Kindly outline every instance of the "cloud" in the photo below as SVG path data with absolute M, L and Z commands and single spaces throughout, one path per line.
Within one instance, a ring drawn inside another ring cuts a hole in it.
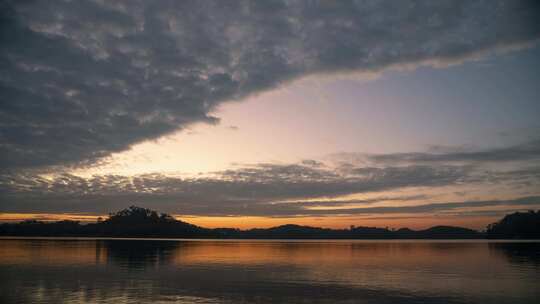
M 490 52 L 522 47 L 539 40 L 540 29 L 537 25 L 540 9 L 536 1 L 218 1 L 1 1 L 0 11 L 0 168 L 6 170 L 93 162 L 113 152 L 125 150 L 135 143 L 154 138 L 186 127 L 195 122 L 217 123 L 219 119 L 210 114 L 219 104 L 271 89 L 298 78 L 316 74 L 359 72 L 378 72 L 388 68 L 429 64 L 438 66 L 462 61 Z
M 540 206 L 540 197 L 536 196 L 529 197 L 525 197 L 509 200 L 498 200 L 476 201 L 455 202 L 445 203 L 435 203 L 409 206 L 375 207 L 359 208 L 349 209 L 329 210 L 329 212 L 324 212 L 328 210 L 316 210 L 322 213 L 329 214 L 378 214 L 401 213 L 431 213 L 443 211 L 450 211 L 461 208 L 487 207 L 502 206 Z
M 436 212 L 463 207 L 496 206 L 495 202 L 467 204 L 434 204 L 400 207 L 403 202 L 430 199 L 426 192 L 408 196 L 380 196 L 370 199 L 339 199 L 343 196 L 360 193 L 371 193 L 400 190 L 412 187 L 433 188 L 450 186 L 499 184 L 518 188 L 522 185 L 532 188 L 540 184 L 540 170 L 532 168 L 509 171 L 486 171 L 467 166 L 409 166 L 380 168 L 360 167 L 335 168 L 331 167 L 317 167 L 301 164 L 280 165 L 274 164 L 260 164 L 231 170 L 216 172 L 209 176 L 199 176 L 192 178 L 183 178 L 158 174 L 149 174 L 133 176 L 99 175 L 88 178 L 67 174 L 59 175 L 53 178 L 46 178 L 30 174 L 0 174 L 0 212 L 28 213 L 47 212 L 105 213 L 134 204 L 176 214 L 193 215 L 220 216 L 256 215 L 265 216 L 290 216 L 409 212 Z M 397 207 L 367 207 L 380 202 L 391 202 Z M 363 204 L 365 208 L 359 209 Z
M 411 153 L 403 158 L 398 154 L 378 154 L 373 165 L 354 161 L 349 155 L 345 155 L 346 162 L 340 162 L 336 165 L 311 159 L 289 164 L 264 163 L 248 165 L 239 165 L 232 169 L 191 177 L 183 177 L 161 174 L 146 174 L 131 176 L 109 175 L 96 175 L 87 178 L 65 173 L 50 177 L 44 177 L 31 172 L 7 172 L 0 174 L 0 212 L 46 212 L 105 213 L 135 204 L 175 214 L 229 216 L 248 215 L 286 216 L 374 213 L 411 212 L 436 212 L 458 208 L 456 204 L 431 206 L 422 205 L 401 207 L 402 203 L 409 201 L 434 201 L 430 189 L 445 187 L 452 193 L 458 193 L 462 200 L 479 200 L 466 192 L 477 187 L 494 187 L 507 189 L 512 196 L 537 196 L 540 183 L 540 166 L 531 165 L 532 149 L 522 147 L 534 147 L 534 141 L 529 144 L 465 153 L 448 148 L 446 154 L 439 153 L 435 159 L 427 152 Z M 389 196 L 381 193 L 398 191 L 413 187 L 418 188 L 417 193 L 408 196 L 398 195 Z M 342 199 L 346 195 L 377 192 L 381 195 L 368 199 Z M 397 207 L 368 206 L 381 202 L 392 203 Z M 512 166 L 500 166 L 508 161 L 512 161 Z M 466 205 L 472 207 L 481 207 L 480 203 Z M 487 207 L 498 205 L 490 201 Z M 496 160 L 497 166 L 491 165 Z M 351 154 L 355 156 L 366 154 Z
M 472 163 L 495 162 L 512 162 L 540 160 L 540 139 L 508 147 L 476 151 L 451 151 L 440 153 L 399 153 L 391 154 L 371 155 L 367 156 L 368 160 L 378 163 L 394 164 L 399 163 L 437 163 L 463 162 Z
M 452 185 L 469 179 L 469 169 L 448 167 L 440 169 L 417 167 L 388 168 L 384 169 L 362 168 L 346 173 L 324 169 L 316 169 L 301 165 L 262 165 L 252 167 L 218 172 L 212 177 L 185 179 L 157 174 L 142 175 L 133 177 L 119 176 L 97 176 L 86 178 L 65 174 L 50 180 L 32 175 L 5 175 L 0 178 L 0 211 L 17 213 L 66 212 L 97 214 L 108 212 L 135 204 L 177 214 L 213 216 L 268 216 L 275 217 L 413 213 L 435 213 L 449 211 L 467 213 L 458 209 L 465 208 L 504 206 L 540 206 L 540 196 L 531 196 L 510 200 L 493 200 L 440 203 L 400 206 L 402 202 L 423 200 L 430 197 L 424 194 L 405 196 L 381 196 L 370 199 L 348 199 L 320 200 L 321 196 L 329 198 L 348 194 L 400 189 L 407 187 L 434 187 Z M 530 178 L 531 172 L 515 171 L 506 173 L 506 178 L 513 179 L 517 176 Z M 396 206 L 370 206 L 377 203 L 392 201 Z M 537 171 L 534 179 L 537 184 L 540 177 Z
M 304 159 L 306 160 L 302 160 L 301 163 L 302 165 L 312 167 L 323 167 L 324 165 L 325 164 L 316 160 L 308 159 Z
M 150 174 L 131 177 L 110 175 L 86 178 L 65 174 L 49 179 L 30 174 L 7 174 L 0 176 L 0 210 L 7 212 L 28 212 L 32 211 L 65 212 L 103 212 L 125 207 L 130 204 L 142 204 L 157 209 L 192 214 L 227 214 L 234 215 L 266 210 L 271 214 L 271 209 L 289 208 L 289 204 L 275 204 L 282 201 L 338 196 L 362 192 L 370 192 L 417 186 L 433 187 L 458 183 L 466 174 L 466 168 L 458 167 L 447 167 L 435 168 L 414 166 L 381 169 L 365 168 L 343 173 L 330 168 L 317 168 L 296 164 L 288 165 L 260 164 L 255 166 L 217 172 L 212 176 L 192 178 L 182 178 L 157 174 Z M 356 200 L 348 203 L 363 203 L 368 204 L 373 202 Z M 304 205 L 315 204 L 311 202 L 302 204 L 298 203 L 295 208 Z

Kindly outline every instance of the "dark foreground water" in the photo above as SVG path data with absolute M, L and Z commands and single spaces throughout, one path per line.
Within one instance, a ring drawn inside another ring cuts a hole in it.
M 513 303 L 540 303 L 540 243 L 493 243 L 481 241 L 464 242 L 448 241 L 195 241 L 121 240 L 72 240 L 0 239 L 0 303 Z

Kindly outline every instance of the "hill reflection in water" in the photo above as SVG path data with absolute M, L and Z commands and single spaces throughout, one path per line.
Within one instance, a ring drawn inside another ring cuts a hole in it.
M 377 303 L 405 302 L 410 303 L 476 303 L 480 302 L 503 303 L 529 302 L 540 297 L 537 283 L 540 278 L 539 243 L 521 243 L 398 241 L 321 241 L 314 242 L 291 241 L 178 241 L 136 240 L 26 240 L 1 240 L 0 259 L 0 274 L 3 283 L 0 292 L 2 303 L 25 302 L 59 303 L 66 302 L 100 302 L 107 303 L 151 301 L 173 302 L 230 303 L 236 302 L 257 303 L 289 302 L 330 303 L 367 301 Z

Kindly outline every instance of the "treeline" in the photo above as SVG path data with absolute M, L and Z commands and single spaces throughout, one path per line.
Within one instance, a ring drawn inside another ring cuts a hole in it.
M 165 238 L 217 238 L 260 239 L 469 239 L 492 238 L 515 239 L 540 239 L 540 211 L 520 212 L 508 215 L 498 222 L 489 225 L 484 233 L 465 228 L 446 226 L 437 226 L 424 230 L 413 230 L 405 228 L 397 230 L 390 230 L 386 228 L 364 227 L 351 227 L 351 229 L 333 229 L 294 225 L 286 225 L 265 229 L 257 229 L 243 230 L 228 228 L 209 229 L 190 224 L 176 219 L 169 215 L 143 208 L 133 206 L 110 215 L 108 219 L 94 223 L 84 224 L 74 221 L 43 222 L 33 220 L 16 223 L 6 223 L 0 225 L 0 236 L 37 236 L 66 237 L 72 236 L 91 237 L 142 237 Z

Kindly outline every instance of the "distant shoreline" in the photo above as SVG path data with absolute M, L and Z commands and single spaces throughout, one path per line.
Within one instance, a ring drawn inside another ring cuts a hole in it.
M 374 242 L 379 243 L 540 243 L 540 239 L 490 239 L 486 238 L 470 239 L 245 239 L 203 238 L 152 238 L 130 237 L 62 237 L 16 236 L 0 236 L 0 241 L 5 240 L 46 240 L 69 241 L 136 241 L 191 242 L 247 242 L 269 242 L 284 243 L 288 242 L 319 243 L 347 243 L 351 242 L 366 243 Z
M 108 219 L 85 225 L 75 221 L 42 222 L 33 220 L 16 223 L 0 224 L 0 236 L 9 237 L 27 237 L 117 239 L 128 239 L 215 240 L 345 240 L 449 240 L 512 240 L 521 239 L 525 240 L 540 239 L 540 211 L 518 212 L 507 215 L 498 222 L 489 225 L 485 231 L 478 231 L 462 227 L 444 226 L 436 226 L 422 230 L 414 230 L 406 228 L 396 229 L 352 226 L 348 229 L 335 229 L 297 225 L 291 224 L 268 228 L 259 228 L 244 230 L 229 228 L 205 228 L 177 220 L 170 215 L 139 207 L 131 207 L 112 214 Z

